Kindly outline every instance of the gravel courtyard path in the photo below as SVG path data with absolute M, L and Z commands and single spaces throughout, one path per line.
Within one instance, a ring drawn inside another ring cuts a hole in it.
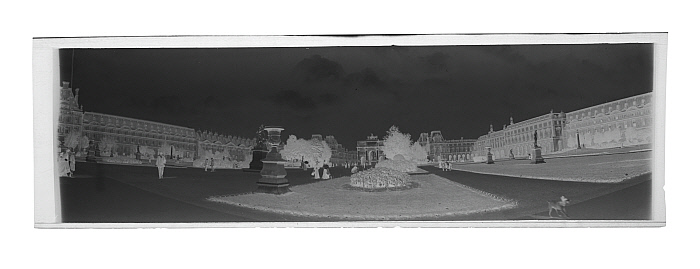
M 433 167 L 421 167 L 426 170 L 437 175 L 474 188 L 499 196 L 518 201 L 518 207 L 513 209 L 470 216 L 470 220 L 488 220 L 521 219 L 548 210 L 547 200 L 557 200 L 562 194 L 570 199 L 572 206 L 578 203 L 618 191 L 651 180 L 651 174 L 646 174 L 618 184 L 575 182 L 544 180 L 481 174 L 462 171 L 446 171 Z M 641 214 L 632 219 L 647 219 L 649 214 Z M 570 211 L 571 219 L 577 219 L 578 213 Z M 638 207 L 647 208 L 650 206 L 641 202 Z M 637 199 L 644 200 L 644 196 Z
M 493 164 L 477 163 L 455 164 L 452 169 L 478 173 L 514 177 L 544 179 L 562 181 L 591 182 L 600 183 L 619 183 L 651 172 L 651 151 L 621 154 L 580 157 L 545 159 L 546 163 L 534 165 L 530 164 L 530 160 L 498 160 Z
M 220 195 L 242 194 L 254 191 L 259 174 L 232 170 L 218 170 L 214 173 L 207 173 L 200 169 L 166 169 L 164 180 L 158 181 L 156 167 L 138 167 L 114 165 L 99 165 L 88 163 L 77 163 L 77 178 L 60 178 L 64 221 L 96 223 L 109 222 L 250 222 L 282 221 L 287 222 L 310 221 L 333 221 L 333 219 L 295 216 L 273 213 L 209 201 L 205 198 Z M 620 184 L 603 184 L 541 180 L 497 176 L 455 171 L 444 172 L 434 167 L 421 167 L 429 172 L 461 184 L 505 198 L 518 201 L 518 208 L 500 211 L 462 216 L 449 216 L 427 219 L 440 221 L 459 220 L 494 220 L 527 219 L 547 210 L 547 201 L 566 194 L 573 202 L 569 212 L 573 219 L 586 219 L 595 218 L 603 208 L 622 208 L 622 210 L 640 212 L 624 217 L 630 219 L 646 219 L 649 205 L 644 203 L 644 192 L 634 191 L 622 196 L 614 195 L 595 203 L 591 202 L 586 214 L 576 209 L 588 203 L 582 202 L 634 186 L 639 183 L 648 182 L 652 176 L 648 174 Z M 288 177 L 292 186 L 296 187 L 315 182 L 310 176 L 310 171 L 288 170 Z M 338 177 L 346 176 L 350 173 L 344 169 L 333 169 L 333 176 Z M 621 216 L 615 212 L 611 217 Z

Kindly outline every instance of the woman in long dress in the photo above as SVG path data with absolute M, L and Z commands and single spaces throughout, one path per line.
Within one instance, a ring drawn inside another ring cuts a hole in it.
M 321 178 L 319 174 L 320 174 L 320 168 L 318 167 L 314 167 L 314 171 L 313 173 L 314 179 L 319 179 Z
M 330 172 L 328 166 L 325 166 L 323 169 L 323 175 L 322 179 L 330 179 L 331 177 Z

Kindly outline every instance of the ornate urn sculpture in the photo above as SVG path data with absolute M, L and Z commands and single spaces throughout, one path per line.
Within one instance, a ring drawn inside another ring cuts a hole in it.
M 272 148 L 269 153 L 267 153 L 266 158 L 262 160 L 263 166 L 261 172 L 260 171 L 262 177 L 257 182 L 258 187 L 256 192 L 261 192 L 275 194 L 282 194 L 290 191 L 289 188 L 289 181 L 285 178 L 287 174 L 284 168 L 285 161 L 277 149 L 281 142 L 280 134 L 284 129 L 280 127 L 266 127 L 263 129 L 267 132 L 268 142 L 271 144 Z

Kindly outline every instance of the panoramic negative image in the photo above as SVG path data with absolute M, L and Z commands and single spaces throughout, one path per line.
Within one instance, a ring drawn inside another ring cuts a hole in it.
M 56 157 L 59 176 L 61 221 L 68 223 L 337 222 L 373 221 L 594 220 L 652 220 L 652 169 L 654 122 L 654 43 L 600 44 L 283 47 L 222 48 L 61 48 L 58 53 L 61 74 L 51 90 L 60 92 Z

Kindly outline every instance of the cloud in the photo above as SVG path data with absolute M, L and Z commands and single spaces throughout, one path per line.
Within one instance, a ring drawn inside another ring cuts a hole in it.
M 341 80 L 344 75 L 343 66 L 336 62 L 320 56 L 321 55 L 314 55 L 300 61 L 296 66 L 296 69 L 302 77 L 305 82 L 313 82 L 333 80 Z
M 341 99 L 339 95 L 331 93 L 324 93 L 319 96 L 321 102 L 325 104 L 334 104 L 338 103 Z
M 185 114 L 191 110 L 184 105 L 182 101 L 179 96 L 170 95 L 168 96 L 160 96 L 155 98 L 151 100 L 149 107 L 156 113 L 162 113 L 170 115 L 181 115 Z
M 205 107 L 210 108 L 221 108 L 225 106 L 224 104 L 219 97 L 210 95 L 205 98 L 204 103 L 203 103 Z
M 431 71 L 447 71 L 450 56 L 449 55 L 442 52 L 436 52 L 426 56 L 420 57 L 420 58 Z
M 298 91 L 290 90 L 282 90 L 272 95 L 269 99 L 276 104 L 282 106 L 286 106 L 293 109 L 297 110 L 306 111 L 315 110 L 317 107 L 316 101 L 315 101 L 310 97 L 301 95 Z
M 450 85 L 451 84 L 449 80 L 444 79 L 440 78 L 427 78 L 429 79 L 424 79 L 420 84 L 420 86 L 425 87 L 445 87 Z
M 523 63 L 528 61 L 524 56 L 515 50 L 513 46 L 503 45 L 501 46 L 476 46 L 482 51 L 490 55 L 500 59 L 508 63 Z M 529 47 L 515 47 L 518 48 L 531 48 Z
M 387 83 L 382 79 L 379 76 L 372 68 L 366 68 L 361 71 L 349 74 L 345 79 L 346 82 L 354 86 L 368 87 L 372 87 L 374 86 L 379 87 L 383 86 Z

